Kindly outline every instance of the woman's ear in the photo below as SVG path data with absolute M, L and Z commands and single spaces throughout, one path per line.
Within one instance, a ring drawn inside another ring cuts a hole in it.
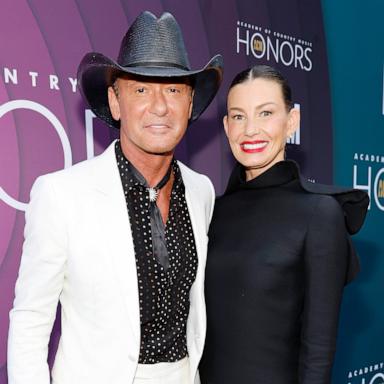
M 108 87 L 108 98 L 109 106 L 111 113 L 112 117 L 117 121 L 120 120 L 120 108 L 117 95 L 116 94 L 113 88 L 111 87 L 112 86 Z
M 296 108 L 292 108 L 289 113 L 288 121 L 287 134 L 287 138 L 292 136 L 297 129 L 299 128 L 300 124 L 300 110 Z
M 228 136 L 228 117 L 226 114 L 223 118 L 224 131 L 225 131 L 227 138 Z

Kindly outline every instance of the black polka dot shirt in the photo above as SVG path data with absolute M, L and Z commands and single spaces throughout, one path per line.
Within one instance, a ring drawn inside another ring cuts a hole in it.
M 189 310 L 189 292 L 196 276 L 198 261 L 194 237 L 188 209 L 185 198 L 185 189 L 177 162 L 173 159 L 172 168 L 174 176 L 168 219 L 164 229 L 164 236 L 169 259 L 169 267 L 165 270 L 154 256 L 153 250 L 154 244 L 151 234 L 150 207 L 149 195 L 145 185 L 139 182 L 130 170 L 132 166 L 123 154 L 119 140 L 115 147 L 116 156 L 128 210 L 135 252 L 138 282 L 141 329 L 141 339 L 139 363 L 144 364 L 151 364 L 161 362 L 175 362 L 187 356 L 186 333 L 186 327 Z

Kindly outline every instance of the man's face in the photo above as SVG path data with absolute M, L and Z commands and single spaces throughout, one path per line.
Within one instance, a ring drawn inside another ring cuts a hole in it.
M 168 78 L 170 79 L 128 76 L 116 80 L 114 88 L 109 87 L 108 94 L 110 108 L 113 118 L 120 121 L 120 138 L 123 151 L 128 157 L 146 154 L 168 154 L 173 152 L 185 133 L 192 110 L 193 91 L 186 79 Z

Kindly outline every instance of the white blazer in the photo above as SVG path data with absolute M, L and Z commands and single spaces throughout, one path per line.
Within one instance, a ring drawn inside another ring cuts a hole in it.
M 8 368 L 9 384 L 49 384 L 50 376 L 47 360 L 48 344 L 59 300 L 61 304 L 62 333 L 52 372 L 52 384 L 125 384 L 133 382 L 138 362 L 140 343 L 140 324 L 137 277 L 133 244 L 126 204 L 112 143 L 103 154 L 67 169 L 37 178 L 31 192 L 31 200 L 26 213 L 25 241 L 16 289 L 14 306 L 10 313 L 10 325 L 8 343 Z M 204 292 L 204 274 L 207 246 L 207 232 L 213 209 L 214 193 L 212 184 L 207 177 L 196 173 L 179 162 L 186 191 L 186 199 L 191 219 L 199 261 L 196 279 L 190 290 L 190 311 L 187 323 L 187 344 L 190 361 L 190 383 L 199 383 L 197 370 L 205 339 L 206 323 Z

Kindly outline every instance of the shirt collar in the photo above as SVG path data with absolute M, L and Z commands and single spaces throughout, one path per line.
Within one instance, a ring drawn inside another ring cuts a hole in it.
M 278 186 L 299 178 L 299 172 L 297 164 L 292 161 L 280 161 L 258 176 L 248 181 L 246 179 L 245 169 L 241 164 L 237 163 L 234 168 L 231 174 L 225 194 L 228 194 L 240 189 L 257 189 Z
M 129 189 L 134 187 L 141 186 L 148 188 L 149 186 L 147 182 L 144 177 L 125 156 L 122 150 L 120 140 L 117 140 L 115 144 L 115 150 L 116 158 L 121 178 L 124 179 L 125 183 Z M 173 158 L 171 163 L 172 169 L 174 176 L 174 182 L 173 189 L 182 187 L 183 189 L 184 186 L 180 169 L 175 158 Z

